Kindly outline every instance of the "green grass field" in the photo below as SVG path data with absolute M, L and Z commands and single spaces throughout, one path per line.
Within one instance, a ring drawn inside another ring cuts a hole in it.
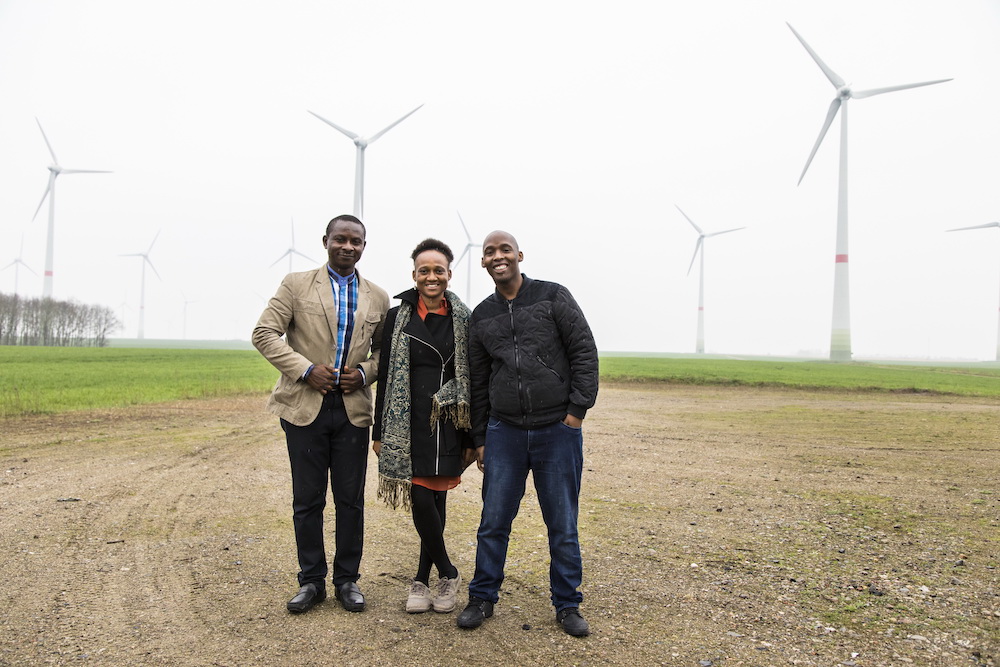
M 277 378 L 277 372 L 254 350 L 171 349 L 167 348 L 80 348 L 0 347 L 0 418 L 145 404 L 174 400 L 245 394 L 266 394 Z M 827 362 L 740 360 L 686 357 L 643 357 L 604 355 L 601 359 L 601 378 L 606 381 L 755 386 L 883 392 L 911 392 L 1000 398 L 1000 367 L 996 364 L 913 365 L 862 363 L 836 364 Z
M 840 363 L 813 361 L 783 361 L 739 360 L 684 357 L 673 358 L 655 357 L 601 356 L 601 379 L 615 381 L 664 382 L 684 384 L 715 385 L 768 386 L 802 389 L 834 389 L 838 390 L 931 393 L 968 396 L 1000 397 L 1000 365 L 992 362 L 939 365 L 914 365 L 866 362 Z
M 174 400 L 255 393 L 264 394 L 275 382 L 278 372 L 255 351 L 228 350 L 23 347 L 2 346 L 0 350 L 0 418 L 125 406 Z

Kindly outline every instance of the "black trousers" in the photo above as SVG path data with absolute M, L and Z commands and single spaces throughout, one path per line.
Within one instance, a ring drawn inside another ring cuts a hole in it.
M 358 580 L 363 547 L 365 478 L 368 453 L 369 428 L 353 426 L 349 421 L 339 392 L 332 392 L 324 396 L 323 406 L 317 418 L 308 426 L 296 426 L 281 419 L 281 425 L 285 433 L 291 468 L 293 499 L 293 520 L 300 571 L 298 577 L 300 587 L 311 582 L 324 589 L 328 570 L 324 540 L 324 515 L 328 484 L 332 491 L 335 509 L 335 553 L 333 563 L 333 583 L 337 586 Z

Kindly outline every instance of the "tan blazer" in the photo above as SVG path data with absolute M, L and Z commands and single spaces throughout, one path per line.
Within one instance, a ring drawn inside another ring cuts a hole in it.
M 313 422 L 321 409 L 323 395 L 300 379 L 311 364 L 335 365 L 337 339 L 337 315 L 327 266 L 315 270 L 288 274 L 263 312 L 253 331 L 252 342 L 260 352 L 281 374 L 267 403 L 267 410 L 296 426 L 305 426 Z M 345 368 L 362 367 L 367 383 L 363 390 L 343 395 L 349 421 L 359 428 L 373 424 L 371 383 L 377 379 L 383 324 L 389 304 L 388 294 L 375 284 L 362 278 L 358 272 L 358 300 L 354 320 L 354 328 L 345 361 Z

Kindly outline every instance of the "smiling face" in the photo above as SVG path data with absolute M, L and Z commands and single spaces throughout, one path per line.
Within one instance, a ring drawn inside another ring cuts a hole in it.
M 426 304 L 435 304 L 443 297 L 452 275 L 447 257 L 441 251 L 428 249 L 415 256 L 414 263 L 413 278 L 418 292 Z
M 356 264 L 361 257 L 366 244 L 364 227 L 360 224 L 351 220 L 335 219 L 328 228 L 327 234 L 323 238 L 323 243 L 328 253 L 330 266 L 338 275 L 347 276 L 354 272 Z
M 486 269 L 494 281 L 498 288 L 513 287 L 516 294 L 515 285 L 519 286 L 521 279 L 519 264 L 524 258 L 518 247 L 517 242 L 511 234 L 501 231 L 496 231 L 487 236 L 483 244 L 483 254 L 481 262 L 482 267 Z

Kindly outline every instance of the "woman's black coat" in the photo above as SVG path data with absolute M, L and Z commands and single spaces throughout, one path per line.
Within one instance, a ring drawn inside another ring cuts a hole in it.
M 456 428 L 451 420 L 439 420 L 432 430 L 429 422 L 433 396 L 445 383 L 455 377 L 453 320 L 450 314 L 446 316 L 429 313 L 423 321 L 416 312 L 419 295 L 414 288 L 394 297 L 409 303 L 412 307 L 410 321 L 403 327 L 403 334 L 409 338 L 411 411 L 411 459 L 413 476 L 459 476 L 463 472 L 462 449 L 472 445 L 469 434 Z M 389 310 L 384 325 L 376 394 L 375 417 L 372 435 L 372 440 L 381 440 L 385 387 L 391 353 L 392 336 L 399 310 L 398 306 Z

